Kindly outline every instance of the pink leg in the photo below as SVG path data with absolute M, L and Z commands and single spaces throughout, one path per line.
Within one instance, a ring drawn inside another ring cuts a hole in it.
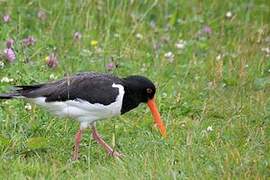
M 82 134 L 82 130 L 80 130 L 82 129 L 78 130 L 75 136 L 75 142 L 73 154 L 72 160 L 78 160 L 79 156 L 79 148 Z
M 120 153 L 117 153 L 119 152 L 113 150 L 102 138 L 98 133 L 95 127 L 93 125 L 92 127 L 92 135 L 93 137 L 96 141 L 98 143 L 106 150 L 108 154 L 114 157 L 119 157 L 124 156 Z

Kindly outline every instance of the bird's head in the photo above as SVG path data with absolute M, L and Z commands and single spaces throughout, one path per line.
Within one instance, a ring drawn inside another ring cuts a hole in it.
M 162 120 L 156 104 L 155 101 L 155 96 L 156 90 L 155 86 L 152 81 L 151 82 L 148 78 L 141 76 L 130 76 L 124 79 L 128 82 L 129 82 L 130 86 L 132 86 L 132 93 L 136 94 L 136 96 L 139 100 L 140 102 L 147 103 L 148 106 L 151 112 L 155 123 L 159 129 L 162 136 L 166 137 L 166 128 Z

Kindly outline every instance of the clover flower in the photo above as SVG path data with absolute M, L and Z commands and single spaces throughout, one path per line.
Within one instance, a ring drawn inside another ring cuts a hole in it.
M 174 54 L 170 51 L 166 53 L 165 52 L 164 56 L 171 64 L 174 60 Z
M 225 16 L 227 19 L 231 19 L 233 16 L 232 12 L 231 11 L 227 11 L 229 12 L 226 12 Z
M 32 110 L 32 107 L 30 103 L 27 103 L 24 107 L 25 109 L 29 111 Z
M 32 36 L 28 36 L 27 38 L 23 39 L 23 44 L 26 46 L 30 46 L 35 44 L 36 42 L 35 38 Z
M 112 61 L 110 64 L 109 62 L 106 66 L 106 67 L 108 71 L 112 71 L 116 66 Z
M 143 39 L 143 35 L 139 33 L 138 32 L 135 36 L 138 40 L 142 40 Z
M 4 50 L 4 53 L 7 60 L 11 63 L 15 61 L 16 57 L 15 52 L 12 50 L 14 49 L 8 48 Z
M 10 22 L 11 18 L 8 14 L 7 14 L 3 16 L 3 21 L 6 23 Z
M 176 48 L 179 49 L 184 49 L 186 45 L 186 41 L 182 40 L 179 40 L 175 45 Z
M 73 39 L 76 41 L 80 41 L 82 36 L 83 35 L 79 32 L 75 32 L 73 35 Z
M 44 11 L 42 10 L 40 10 L 37 12 L 37 16 L 41 21 L 45 21 L 47 18 L 47 13 Z
M 261 48 L 261 51 L 265 53 L 266 57 L 269 57 L 270 55 L 270 48 L 268 47 L 263 47 L 265 48 Z
M 49 79 L 52 80 L 56 80 L 57 78 L 58 77 L 53 74 L 50 74 Z
M 204 34 L 211 35 L 212 34 L 212 30 L 211 27 L 206 25 L 206 26 L 203 27 L 202 31 Z
M 47 57 L 46 58 L 46 62 L 48 66 L 48 67 L 53 68 L 53 69 L 57 67 L 59 62 L 58 61 L 58 60 L 55 54 L 53 53 L 51 54 Z
M 4 77 L 1 79 L 1 83 L 9 83 L 14 81 L 14 79 L 6 77 Z
M 208 132 L 212 132 L 213 130 L 212 126 L 208 126 L 206 130 Z
M 12 48 L 14 44 L 14 40 L 12 39 L 8 39 L 6 42 L 6 47 L 8 48 Z

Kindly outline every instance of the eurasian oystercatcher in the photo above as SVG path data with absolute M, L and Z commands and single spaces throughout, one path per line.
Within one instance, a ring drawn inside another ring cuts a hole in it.
M 72 76 L 68 76 L 61 80 L 41 84 L 21 86 L 16 86 L 15 90 L 12 92 L 4 94 L 0 94 L 0 99 L 24 98 L 36 104 L 44 107 L 56 115 L 74 118 L 80 122 L 80 128 L 76 134 L 72 160 L 77 160 L 79 156 L 79 147 L 82 134 L 86 128 L 91 127 L 93 137 L 112 157 L 120 157 L 122 154 L 112 149 L 102 138 L 98 133 L 95 126 L 95 121 L 123 114 L 137 107 L 141 103 L 147 103 L 152 113 L 154 120 L 162 135 L 166 137 L 166 129 L 161 119 L 154 100 L 156 89 L 153 83 L 145 77 L 141 76 L 129 76 L 125 78 L 119 78 L 110 74 L 92 73 L 80 73 Z

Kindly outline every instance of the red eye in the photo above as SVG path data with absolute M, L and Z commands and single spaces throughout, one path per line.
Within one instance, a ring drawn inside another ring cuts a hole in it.
M 154 91 L 150 88 L 147 88 L 146 91 L 149 95 L 150 94 Z

